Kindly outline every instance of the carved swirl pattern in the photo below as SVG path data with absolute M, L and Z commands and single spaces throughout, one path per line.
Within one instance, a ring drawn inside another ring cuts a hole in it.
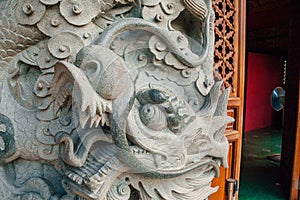
M 2 0 L 0 4 L 0 18 L 0 36 L 5 39 L 0 41 L 0 68 L 6 70 L 9 75 L 6 81 L 0 82 L 4 94 L 0 99 L 0 164 L 0 178 L 7 186 L 0 186 L 0 196 L 8 191 L 16 191 L 16 194 L 7 194 L 6 200 L 14 196 L 23 199 L 75 199 L 124 200 L 131 199 L 132 191 L 138 191 L 140 200 L 153 199 L 172 199 L 193 200 L 206 199 L 219 188 L 210 186 L 214 177 L 219 175 L 219 166 L 228 167 L 227 158 L 229 144 L 224 134 L 226 125 L 233 120 L 225 114 L 230 90 L 221 91 L 222 81 L 215 81 L 213 75 L 213 57 L 215 49 L 216 74 L 219 79 L 224 79 L 226 87 L 233 86 L 234 64 L 234 11 L 232 1 L 213 1 L 216 11 L 216 49 L 214 45 L 214 14 L 211 0 Z
M 227 89 L 227 87 L 231 87 L 232 89 L 231 93 L 234 95 L 236 91 L 234 80 L 235 80 L 235 74 L 237 54 L 235 52 L 235 48 L 236 26 L 235 21 L 236 15 L 236 11 L 235 0 L 213 0 L 213 7 L 215 11 L 215 52 L 214 59 L 215 63 L 214 68 L 214 73 L 215 79 L 224 81 L 224 85 Z

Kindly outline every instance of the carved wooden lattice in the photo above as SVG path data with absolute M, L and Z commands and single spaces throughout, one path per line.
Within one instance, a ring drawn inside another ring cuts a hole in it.
M 235 0 L 213 0 L 213 7 L 215 11 L 215 51 L 214 62 L 215 60 L 214 73 L 215 79 L 220 80 L 224 79 L 224 84 L 226 88 L 228 87 L 232 87 L 232 93 L 235 93 L 235 88 L 234 80 L 235 72 L 235 59 L 236 59 L 234 42 L 235 40 L 235 26 L 234 22 L 236 13 Z
M 223 180 L 219 191 L 213 195 L 208 199 L 213 200 L 228 199 L 225 189 L 226 187 L 225 179 L 232 178 L 239 181 L 240 173 L 241 150 L 242 144 L 243 114 L 244 90 L 245 40 L 245 12 L 246 0 L 212 0 L 215 13 L 215 41 L 214 64 L 214 78 L 217 80 L 224 80 L 224 87 L 231 87 L 231 92 L 228 104 L 227 114 L 235 119 L 235 122 L 227 126 L 226 134 L 230 147 L 228 158 L 230 165 L 228 169 L 222 169 L 219 179 L 215 179 L 215 185 L 220 185 L 217 181 Z M 235 199 L 238 199 L 238 192 L 234 194 Z

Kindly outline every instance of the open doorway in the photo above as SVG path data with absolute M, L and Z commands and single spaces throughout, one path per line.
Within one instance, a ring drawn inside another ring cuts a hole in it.
M 284 87 L 285 78 L 285 68 L 288 52 L 289 25 L 288 1 L 270 0 L 247 0 L 247 24 L 246 61 L 245 108 L 243 148 L 242 155 L 240 189 L 239 196 L 241 200 L 262 199 L 285 199 L 281 189 L 280 174 L 280 163 L 266 158 L 270 155 L 281 153 L 283 111 L 275 111 L 271 106 L 270 96 L 273 90 L 277 87 Z

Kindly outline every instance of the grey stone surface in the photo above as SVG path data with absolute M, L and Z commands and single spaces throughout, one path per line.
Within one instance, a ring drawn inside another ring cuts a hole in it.
M 210 187 L 213 177 L 218 176 L 220 164 L 227 168 L 228 143 L 224 135 L 225 125 L 233 120 L 226 115 L 229 90 L 220 91 L 221 83 L 213 81 L 214 17 L 210 0 L 29 0 L 1 0 L 0 5 L 0 181 L 0 199 L 97 199 L 101 200 L 166 199 L 198 200 L 207 198 L 219 188 Z

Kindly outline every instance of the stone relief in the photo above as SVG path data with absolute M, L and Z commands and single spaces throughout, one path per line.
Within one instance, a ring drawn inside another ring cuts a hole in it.
M 227 116 L 227 102 L 230 89 L 221 91 L 222 82 L 213 82 L 214 31 L 214 15 L 210 0 L 0 0 L 0 7 L 0 182 L 0 196 L 4 199 L 59 199 L 66 200 L 75 199 L 122 200 L 174 199 L 191 200 L 206 199 L 219 188 L 210 186 L 212 179 L 218 175 L 220 165 L 227 167 L 228 142 L 224 134 L 226 124 L 234 120 Z

